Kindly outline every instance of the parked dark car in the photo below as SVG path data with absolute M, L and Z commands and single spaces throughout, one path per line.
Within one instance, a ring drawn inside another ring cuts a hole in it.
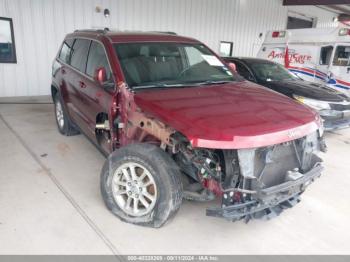
M 324 121 L 325 130 L 332 130 L 349 127 L 350 125 L 350 98 L 344 94 L 328 87 L 326 85 L 309 82 L 301 79 L 290 72 L 282 66 L 268 60 L 253 58 L 247 58 L 228 57 L 224 58 L 226 62 L 235 63 L 237 72 L 246 79 L 264 86 L 290 97 L 318 111 L 318 112 Z
M 206 214 L 234 220 L 273 216 L 298 202 L 299 196 L 309 184 L 319 177 L 322 169 L 321 160 L 316 153 L 325 147 L 322 136 L 323 132 L 321 119 L 315 111 L 282 95 L 235 76 L 235 72 L 231 71 L 220 58 L 201 42 L 190 38 L 163 33 L 119 33 L 106 30 L 90 31 L 84 30 L 67 35 L 53 64 L 51 92 L 55 105 L 56 120 L 59 132 L 66 136 L 82 132 L 108 157 L 101 172 L 101 192 L 106 205 L 114 214 L 124 221 L 144 226 L 159 227 L 175 214 L 184 198 L 192 200 L 205 201 L 218 197 L 223 201 L 220 206 L 209 208 Z

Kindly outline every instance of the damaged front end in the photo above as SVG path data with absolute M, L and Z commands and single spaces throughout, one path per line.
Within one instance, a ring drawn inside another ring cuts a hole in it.
M 304 192 L 305 188 L 321 175 L 323 168 L 321 164 L 322 160 L 317 156 L 317 152 L 326 150 L 325 142 L 318 130 L 302 138 L 279 144 L 265 147 L 233 150 L 220 150 L 192 148 L 184 137 L 179 136 L 174 138 L 174 159 L 188 178 L 187 184 L 184 185 L 185 191 L 185 198 L 192 200 L 207 201 L 219 196 L 223 199 L 220 207 L 209 207 L 206 215 L 220 217 L 233 221 L 244 219 L 246 222 L 253 218 L 270 218 L 280 214 L 283 209 L 291 207 L 299 202 L 299 196 Z

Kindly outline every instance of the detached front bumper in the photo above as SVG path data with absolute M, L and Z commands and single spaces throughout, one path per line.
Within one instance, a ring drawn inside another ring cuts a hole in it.
M 321 164 L 318 164 L 306 173 L 302 174 L 298 172 L 293 172 L 293 176 L 298 178 L 294 180 L 285 182 L 281 184 L 255 191 L 251 193 L 252 198 L 253 199 L 247 202 L 234 204 L 229 206 L 208 208 L 206 212 L 208 216 L 222 217 L 231 221 L 243 219 L 247 221 L 252 218 L 266 218 L 268 219 L 278 215 L 286 208 L 290 208 L 300 201 L 299 196 L 305 189 L 310 184 L 321 175 L 323 168 Z
M 321 117 L 324 121 L 324 127 L 325 131 L 329 131 L 346 128 L 350 127 L 350 110 L 341 111 L 331 110 L 323 110 L 319 112 Z

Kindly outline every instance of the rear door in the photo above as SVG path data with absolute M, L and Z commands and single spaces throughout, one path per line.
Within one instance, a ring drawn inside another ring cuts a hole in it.
M 331 60 L 331 64 L 329 67 L 329 77 L 328 84 L 338 90 L 346 93 L 350 95 L 350 45 L 343 44 L 339 44 L 335 46 L 336 47 Z
M 332 45 L 325 45 L 320 47 L 320 51 L 319 62 L 317 65 L 315 75 L 315 82 L 328 82 L 328 78 L 330 74 L 330 67 L 332 63 L 332 59 L 334 50 L 334 46 Z
M 68 94 L 70 102 L 68 105 L 70 115 L 75 123 L 84 130 L 88 127 L 88 118 L 86 113 L 84 109 L 84 99 L 83 92 L 86 87 L 86 79 L 85 75 L 87 59 L 89 49 L 91 41 L 86 39 L 76 39 L 73 45 L 71 57 L 70 62 L 70 68 L 66 70 L 68 71 L 67 84 Z
M 257 56 L 258 58 L 267 59 L 280 64 L 283 65 L 284 65 L 284 58 L 286 45 L 284 44 L 280 44 L 278 45 L 263 45 Z
M 65 39 L 62 45 L 59 53 L 57 57 L 57 62 L 55 61 L 53 65 L 53 73 L 56 77 L 53 79 L 57 79 L 57 83 L 60 87 L 60 92 L 63 99 L 66 105 L 68 111 L 71 116 L 72 101 L 71 98 L 69 94 L 70 84 L 70 79 L 69 81 L 71 71 L 69 66 L 71 57 L 72 47 L 74 43 L 74 39 L 72 38 L 70 39 Z
M 288 43 L 288 50 L 286 50 L 287 46 L 268 46 L 263 47 L 259 53 L 259 58 L 264 58 L 269 60 L 280 64 L 284 66 L 291 72 L 303 79 L 307 81 L 315 82 L 324 81 L 324 80 L 317 77 L 322 73 L 318 73 L 317 68 L 318 64 L 317 60 L 319 56 L 319 47 L 301 44 Z M 322 77 L 327 77 L 324 73 Z M 287 59 L 285 57 L 287 52 Z
M 290 43 L 288 46 L 288 60 L 285 61 L 288 70 L 303 79 L 307 81 L 316 82 L 316 70 L 319 50 L 319 46 L 314 46 L 307 44 L 299 44 Z

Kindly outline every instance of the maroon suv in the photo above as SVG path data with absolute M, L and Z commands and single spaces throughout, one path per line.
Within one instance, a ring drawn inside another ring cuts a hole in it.
M 319 176 L 322 169 L 321 160 L 315 153 L 326 148 L 321 137 L 323 132 L 319 116 L 313 110 L 282 95 L 242 79 L 209 48 L 197 40 L 168 33 L 119 33 L 106 30 L 83 30 L 67 35 L 53 64 L 52 92 L 58 128 L 63 135 L 73 135 L 82 132 L 108 157 L 101 173 L 101 189 L 103 198 L 108 208 L 123 221 L 145 226 L 160 227 L 178 210 L 183 198 L 196 201 L 208 201 L 221 197 L 221 206 L 207 208 L 207 215 L 223 217 L 232 221 L 278 215 L 285 208 L 293 206 L 299 200 L 299 196 L 314 179 Z

